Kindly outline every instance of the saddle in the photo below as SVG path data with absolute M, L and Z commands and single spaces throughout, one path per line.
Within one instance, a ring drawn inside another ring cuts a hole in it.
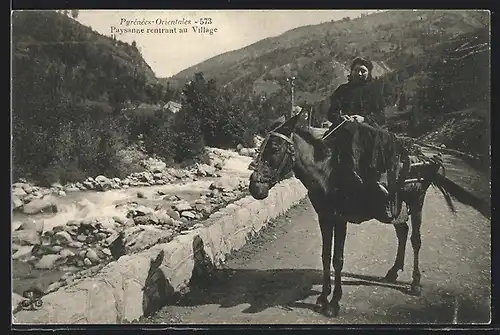
M 403 202 L 401 194 L 405 185 L 405 181 L 409 174 L 411 166 L 409 154 L 400 158 L 400 162 L 396 164 L 398 166 L 391 171 L 382 173 L 377 183 L 383 195 L 385 195 L 386 205 L 383 212 L 378 215 L 374 214 L 376 219 L 384 223 L 394 224 L 403 223 L 408 220 L 408 210 L 405 203 Z M 378 212 L 379 208 L 375 208 L 375 212 Z
M 360 220 L 347 220 L 351 222 L 363 221 L 370 217 L 384 223 L 396 224 L 408 221 L 408 211 L 401 195 L 411 168 L 410 154 L 413 147 L 413 139 L 404 137 L 398 137 L 382 129 L 378 129 L 364 124 L 349 125 L 352 137 L 340 134 L 345 138 L 335 144 L 345 147 L 339 157 L 338 162 L 345 174 L 342 178 L 335 200 L 340 202 L 338 209 L 342 209 L 344 216 L 351 217 L 359 216 Z M 352 204 L 364 204 L 362 209 Z

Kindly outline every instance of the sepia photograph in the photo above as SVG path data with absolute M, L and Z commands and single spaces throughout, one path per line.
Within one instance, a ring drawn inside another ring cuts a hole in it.
M 488 325 L 492 322 L 491 233 L 491 149 L 490 114 L 491 12 L 486 10 L 336 10 L 149 10 L 53 9 L 11 11 L 11 254 L 12 325 L 128 325 L 178 327 L 182 325 L 422 325 L 455 326 Z

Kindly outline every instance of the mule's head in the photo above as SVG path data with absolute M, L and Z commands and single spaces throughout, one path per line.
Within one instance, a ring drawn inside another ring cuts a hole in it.
M 252 165 L 254 172 L 250 175 L 249 189 L 250 193 L 255 199 L 260 200 L 264 199 L 268 196 L 269 190 L 279 182 L 289 176 L 292 172 L 294 161 L 294 144 L 292 140 L 292 136 L 298 121 L 302 113 L 302 111 L 268 133 L 266 138 L 260 148 L 258 156 Z

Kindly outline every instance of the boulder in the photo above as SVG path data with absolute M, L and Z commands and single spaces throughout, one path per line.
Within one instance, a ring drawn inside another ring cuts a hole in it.
M 197 176 L 208 177 L 212 177 L 214 176 L 216 172 L 216 168 L 213 166 L 208 165 L 204 164 L 201 164 L 197 166 L 196 173 Z
M 24 203 L 18 196 L 13 195 L 12 198 L 12 207 L 14 210 L 22 207 Z
M 113 184 L 114 184 L 112 180 L 104 176 L 100 175 L 95 178 L 96 185 L 97 190 L 102 191 L 106 191 L 112 189 L 113 189 Z
M 182 213 L 184 211 L 188 211 L 192 209 L 191 205 L 187 202 L 183 201 L 182 202 L 175 204 L 171 207 L 175 210 Z
M 256 149 L 252 148 L 241 148 L 243 149 L 239 150 L 239 154 L 243 156 L 254 157 L 256 154 Z
M 134 223 L 137 225 L 154 225 L 159 223 L 159 219 L 156 215 L 155 213 L 150 213 L 148 214 L 139 216 L 135 216 L 134 219 Z
M 17 230 L 12 232 L 12 243 L 13 243 L 21 245 L 34 245 L 41 244 L 41 239 L 40 235 L 37 231 L 33 230 Z
M 161 161 L 155 160 L 156 161 L 152 161 L 148 162 L 148 168 L 151 172 L 156 173 L 163 172 L 166 168 L 166 163 L 165 163 Z
M 29 260 L 31 258 L 34 245 L 29 246 L 27 245 L 25 246 L 20 246 L 16 252 L 12 255 L 12 259 L 14 260 L 25 261 Z
M 68 187 L 64 190 L 67 192 L 75 192 L 80 190 L 79 188 L 75 186 L 70 186 L 72 187 Z
M 131 218 L 130 217 L 134 218 L 137 216 L 143 216 L 148 214 L 152 214 L 154 211 L 153 209 L 140 205 L 128 211 L 127 218 Z
M 96 221 L 98 222 L 96 226 L 99 226 L 103 228 L 104 229 L 113 229 L 120 225 L 119 224 L 114 218 L 104 217 L 105 218 L 100 218 Z
M 239 189 L 243 189 L 246 187 L 245 182 L 243 179 L 239 178 L 222 178 L 218 180 L 213 182 L 209 187 L 210 190 L 229 191 L 231 191 Z
M 58 182 L 51 184 L 51 188 L 57 190 L 62 190 L 63 188 L 62 184 Z
M 172 209 L 167 209 L 166 214 L 174 220 L 179 220 L 180 218 L 180 213 Z
M 81 184 L 83 184 L 84 189 L 93 190 L 96 188 L 94 183 L 90 181 L 85 181 Z
M 86 251 L 85 257 L 88 258 L 94 264 L 98 264 L 100 262 L 100 258 L 98 256 L 97 252 L 95 250 L 91 249 L 90 249 Z
M 215 169 L 220 170 L 222 169 L 224 164 L 223 160 L 219 157 L 215 156 L 212 156 L 211 159 L 210 163 Z
M 168 215 L 166 211 L 162 210 L 158 211 L 155 214 L 158 219 L 158 224 L 163 225 L 170 225 L 173 223 L 173 219 Z
M 86 189 L 86 187 L 80 182 L 78 182 L 74 185 L 80 190 L 85 191 Z
M 68 244 L 72 242 L 73 242 L 73 240 L 70 234 L 66 231 L 59 231 L 61 232 L 57 232 L 54 236 L 54 239 L 58 242 L 62 244 Z
M 194 206 L 196 210 L 197 211 L 203 215 L 208 215 L 211 213 L 212 209 L 210 205 L 211 204 L 195 204 L 195 206 Z
M 22 187 L 24 191 L 28 194 L 31 194 L 34 190 L 34 188 L 29 184 L 25 183 L 20 187 Z
M 22 301 L 27 300 L 20 295 L 14 292 L 12 292 L 12 303 L 11 301 L 12 307 L 12 311 L 14 311 L 19 308 L 19 304 L 20 305 Z
M 193 219 L 197 218 L 196 214 L 191 211 L 184 211 L 181 213 L 181 217 L 183 217 L 189 219 Z
M 75 255 L 75 253 L 68 249 L 63 249 L 59 251 L 59 253 L 61 256 L 69 258 L 70 257 L 74 257 Z
M 15 231 L 20 229 L 23 223 L 19 221 L 13 221 L 11 222 L 12 230 L 13 231 Z
M 19 229 L 22 230 L 33 230 L 41 234 L 42 232 L 43 234 L 44 225 L 44 221 L 42 220 L 36 220 L 38 221 L 32 220 L 28 220 L 24 222 L 23 222 L 20 227 Z
M 57 199 L 51 196 L 47 196 L 41 199 L 34 199 L 29 203 L 23 205 L 23 213 L 31 215 L 42 213 L 57 213 L 58 210 L 57 205 Z
M 27 195 L 26 191 L 23 188 L 19 187 L 15 187 L 14 189 L 13 187 L 12 194 L 14 196 L 16 196 L 21 198 Z
M 64 259 L 65 258 L 61 255 L 57 254 L 48 254 L 50 255 L 45 255 L 35 264 L 35 268 L 40 269 L 46 269 L 48 270 L 53 269 L 59 265 L 63 263 L 60 261 Z

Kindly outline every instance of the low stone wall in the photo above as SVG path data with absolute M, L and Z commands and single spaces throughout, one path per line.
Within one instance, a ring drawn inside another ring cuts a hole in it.
M 211 266 L 216 266 L 224 262 L 228 254 L 242 247 L 246 242 L 248 235 L 259 231 L 272 219 L 286 212 L 289 208 L 302 200 L 308 192 L 299 180 L 293 178 L 284 181 L 273 188 L 267 199 L 259 201 L 247 196 L 213 214 L 198 228 L 176 237 L 169 243 L 159 244 L 149 249 L 136 254 L 123 256 L 118 260 L 107 265 L 92 278 L 87 278 L 42 297 L 44 306 L 37 310 L 21 310 L 14 314 L 14 323 L 23 324 L 43 324 L 80 323 L 91 324 L 102 323 L 109 324 L 126 322 L 135 320 L 142 316 L 147 316 L 166 304 L 175 296 L 187 288 L 193 275 L 202 274 L 209 270 Z M 21 298 L 17 295 L 13 295 L 13 303 Z

